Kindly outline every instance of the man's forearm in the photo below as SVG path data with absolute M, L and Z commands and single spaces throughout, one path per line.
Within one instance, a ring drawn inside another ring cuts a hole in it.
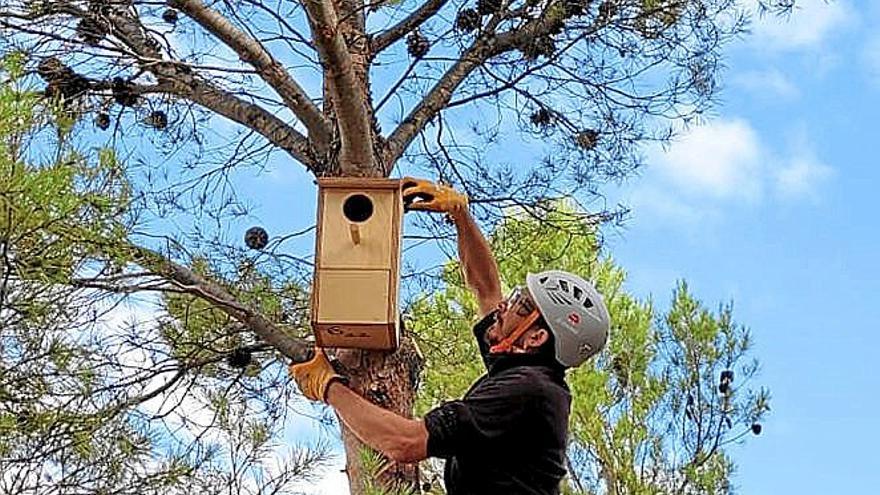
M 467 286 L 477 295 L 481 311 L 484 315 L 493 309 L 501 299 L 500 277 L 496 261 L 489 245 L 470 213 L 466 207 L 451 214 L 456 226 L 459 256 Z
M 342 420 L 362 442 L 379 451 L 397 462 L 415 462 L 427 458 L 427 442 L 428 434 L 423 421 L 406 418 L 371 403 L 341 383 L 336 382 L 331 384 L 327 392 L 327 403 L 334 407 Z

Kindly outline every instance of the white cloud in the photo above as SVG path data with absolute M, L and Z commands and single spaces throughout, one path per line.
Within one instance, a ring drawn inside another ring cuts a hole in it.
M 775 164 L 772 175 L 769 179 L 773 181 L 773 185 L 778 196 L 786 200 L 799 199 L 818 200 L 820 186 L 831 178 L 835 173 L 834 169 L 820 160 L 815 153 L 807 131 L 804 127 L 800 126 L 789 131 L 787 151 L 784 158 L 774 160 Z
M 724 198 L 757 199 L 761 192 L 761 147 L 755 132 L 746 121 L 738 119 L 716 121 L 692 129 L 674 142 L 666 152 L 658 156 L 655 164 L 659 172 L 669 181 L 692 195 Z
M 636 188 L 629 194 L 625 201 L 633 210 L 638 217 L 650 221 L 658 219 L 674 219 L 681 224 L 697 225 L 705 219 L 711 213 L 685 201 L 677 194 L 668 190 L 664 190 L 649 184 L 645 184 Z
M 798 97 L 800 93 L 797 87 L 790 81 L 786 75 L 776 69 L 769 69 L 761 71 L 750 71 L 740 74 L 733 78 L 732 82 L 736 85 L 755 93 L 763 97 L 768 98 L 780 97 L 788 99 Z
M 818 187 L 833 175 L 833 169 L 817 160 L 811 153 L 801 156 L 797 156 L 776 172 L 775 179 L 777 189 L 780 195 L 786 198 L 815 198 L 818 192 Z
M 755 21 L 753 40 L 757 47 L 779 51 L 817 48 L 838 30 L 854 22 L 855 16 L 849 4 L 843 1 L 811 0 L 798 0 L 792 14 L 788 17 L 766 16 Z
M 763 144 L 750 123 L 742 119 L 720 119 L 690 129 L 663 150 L 658 147 L 649 151 L 647 174 L 636 188 L 624 194 L 623 202 L 631 206 L 641 218 L 655 224 L 671 221 L 688 231 L 697 226 L 701 229 L 720 220 L 726 210 L 745 204 L 756 206 L 768 201 L 818 200 L 822 185 L 835 174 L 834 169 L 820 160 L 814 151 L 805 129 L 793 128 L 788 133 L 791 138 L 784 150 L 773 149 Z

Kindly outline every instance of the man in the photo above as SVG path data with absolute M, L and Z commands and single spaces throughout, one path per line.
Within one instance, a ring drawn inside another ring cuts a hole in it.
M 460 400 L 445 403 L 419 419 L 405 418 L 370 403 L 345 386 L 321 351 L 308 363 L 291 365 L 290 371 L 305 396 L 329 403 L 360 440 L 398 462 L 417 462 L 430 456 L 446 458 L 445 481 L 448 494 L 558 494 L 559 484 L 566 472 L 564 463 L 571 397 L 564 379 L 565 368 L 577 366 L 602 349 L 608 337 L 609 315 L 601 297 L 591 284 L 574 275 L 556 270 L 528 276 L 526 286 L 516 289 L 506 298 L 502 298 L 498 269 L 489 246 L 469 212 L 467 198 L 449 187 L 415 179 L 404 179 L 403 198 L 409 209 L 447 213 L 456 226 L 460 259 L 467 284 L 476 295 L 483 318 L 473 329 L 487 371 Z

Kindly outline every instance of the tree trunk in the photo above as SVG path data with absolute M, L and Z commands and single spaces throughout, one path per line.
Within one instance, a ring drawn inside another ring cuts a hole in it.
M 408 417 L 412 415 L 414 392 L 421 360 L 410 338 L 403 337 L 399 350 L 392 353 L 375 352 L 358 350 L 340 350 L 336 355 L 346 369 L 351 380 L 350 387 L 368 400 L 384 408 Z M 404 486 L 417 492 L 419 484 L 418 464 L 398 464 L 385 458 L 379 473 L 365 473 L 362 456 L 366 448 L 344 424 L 342 430 L 343 440 L 346 453 L 346 469 L 351 488 L 351 493 L 355 495 L 363 494 L 368 483 L 376 484 L 376 480 L 383 486 Z M 375 479 L 370 476 L 374 474 L 378 474 Z
M 333 102 L 333 95 L 340 93 L 332 86 L 336 81 L 330 71 L 337 69 L 325 65 L 324 90 L 324 112 L 332 122 L 336 122 L 337 146 L 358 150 L 373 149 L 371 156 L 350 155 L 341 150 L 335 157 L 337 163 L 331 169 L 334 175 L 384 177 L 391 167 L 383 163 L 379 133 L 374 123 L 369 78 L 370 47 L 366 35 L 362 0 L 333 0 L 338 21 L 337 28 L 345 43 L 358 92 L 361 97 L 369 124 L 360 135 L 343 135 L 350 127 L 342 120 L 353 118 Z M 350 379 L 350 387 L 372 403 L 407 417 L 412 417 L 415 387 L 418 381 L 418 372 L 421 368 L 421 359 L 411 340 L 403 332 L 400 347 L 395 353 L 358 350 L 339 350 L 336 355 Z M 362 443 L 345 424 L 341 422 L 343 442 L 346 454 L 346 470 L 353 495 L 362 495 L 369 484 L 388 487 L 405 487 L 417 492 L 419 485 L 418 464 L 401 465 L 385 458 L 378 473 L 366 472 L 362 456 L 370 449 Z M 370 146 L 359 146 L 366 141 Z

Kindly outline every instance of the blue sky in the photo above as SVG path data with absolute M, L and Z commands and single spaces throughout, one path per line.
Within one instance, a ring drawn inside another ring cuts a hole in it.
M 874 203 L 880 172 L 870 150 L 880 95 L 880 34 L 871 28 L 880 24 L 880 0 L 848 1 L 799 0 L 799 7 L 788 22 L 768 18 L 755 25 L 754 34 L 728 48 L 720 103 L 701 126 L 687 129 L 668 147 L 645 149 L 648 165 L 639 176 L 608 195 L 633 207 L 632 217 L 625 227 L 608 234 L 608 250 L 629 273 L 628 289 L 665 307 L 677 280 L 686 278 L 694 292 L 711 307 L 733 299 L 736 319 L 753 330 L 756 356 L 764 363 L 760 381 L 772 390 L 772 410 L 762 435 L 732 449 L 740 470 L 734 480 L 741 494 L 784 494 L 867 493 L 880 483 L 880 456 L 873 449 L 880 441 L 875 421 L 880 402 L 874 388 L 880 357 L 873 338 L 880 319 L 880 264 L 874 256 L 880 247 Z M 289 232 L 313 225 L 315 189 L 311 179 L 297 165 L 274 163 L 271 179 L 256 178 L 253 185 L 261 191 L 256 218 L 272 232 Z M 334 468 L 310 493 L 347 493 L 343 476 Z M 287 438 L 312 438 L 316 431 L 305 421 L 293 421 Z
M 874 336 L 880 320 L 880 264 L 876 257 L 880 245 L 873 201 L 880 176 L 870 145 L 877 134 L 875 126 L 880 90 L 880 36 L 873 29 L 880 20 L 880 2 L 803 1 L 788 23 L 769 20 L 756 25 L 754 35 L 729 49 L 721 103 L 703 127 L 693 129 L 665 150 L 648 150 L 649 168 L 618 193 L 634 207 L 633 218 L 622 232 L 610 239 L 609 250 L 629 272 L 629 288 L 666 305 L 673 281 L 683 277 L 708 305 L 733 299 L 736 319 L 751 328 L 756 339 L 755 353 L 764 364 L 760 380 L 772 390 L 772 409 L 762 435 L 733 450 L 740 469 L 735 482 L 741 493 L 753 495 L 788 493 L 869 493 L 880 483 L 880 456 L 874 450 L 880 439 L 875 422 L 880 401 L 874 390 L 879 354 Z
M 758 21 L 751 35 L 728 48 L 720 103 L 701 126 L 689 129 L 665 149 L 646 149 L 648 164 L 640 176 L 609 195 L 634 207 L 632 217 L 625 227 L 608 235 L 608 251 L 628 270 L 630 290 L 665 307 L 677 279 L 686 279 L 695 293 L 711 307 L 733 299 L 736 319 L 751 328 L 756 342 L 754 353 L 764 363 L 759 381 L 772 390 L 772 411 L 761 434 L 732 449 L 739 469 L 734 482 L 740 494 L 780 494 L 867 493 L 880 483 L 880 456 L 874 450 L 880 439 L 876 420 L 880 403 L 874 385 L 880 359 L 874 335 L 880 320 L 880 262 L 876 257 L 880 244 L 875 216 L 880 172 L 871 149 L 880 92 L 880 35 L 871 28 L 880 24 L 880 2 L 803 0 L 787 23 L 774 18 Z M 313 187 L 305 175 L 293 177 L 285 173 L 276 186 L 300 184 L 304 190 L 294 199 L 298 207 L 313 208 Z M 333 471 L 313 492 L 345 493 L 344 477 Z

